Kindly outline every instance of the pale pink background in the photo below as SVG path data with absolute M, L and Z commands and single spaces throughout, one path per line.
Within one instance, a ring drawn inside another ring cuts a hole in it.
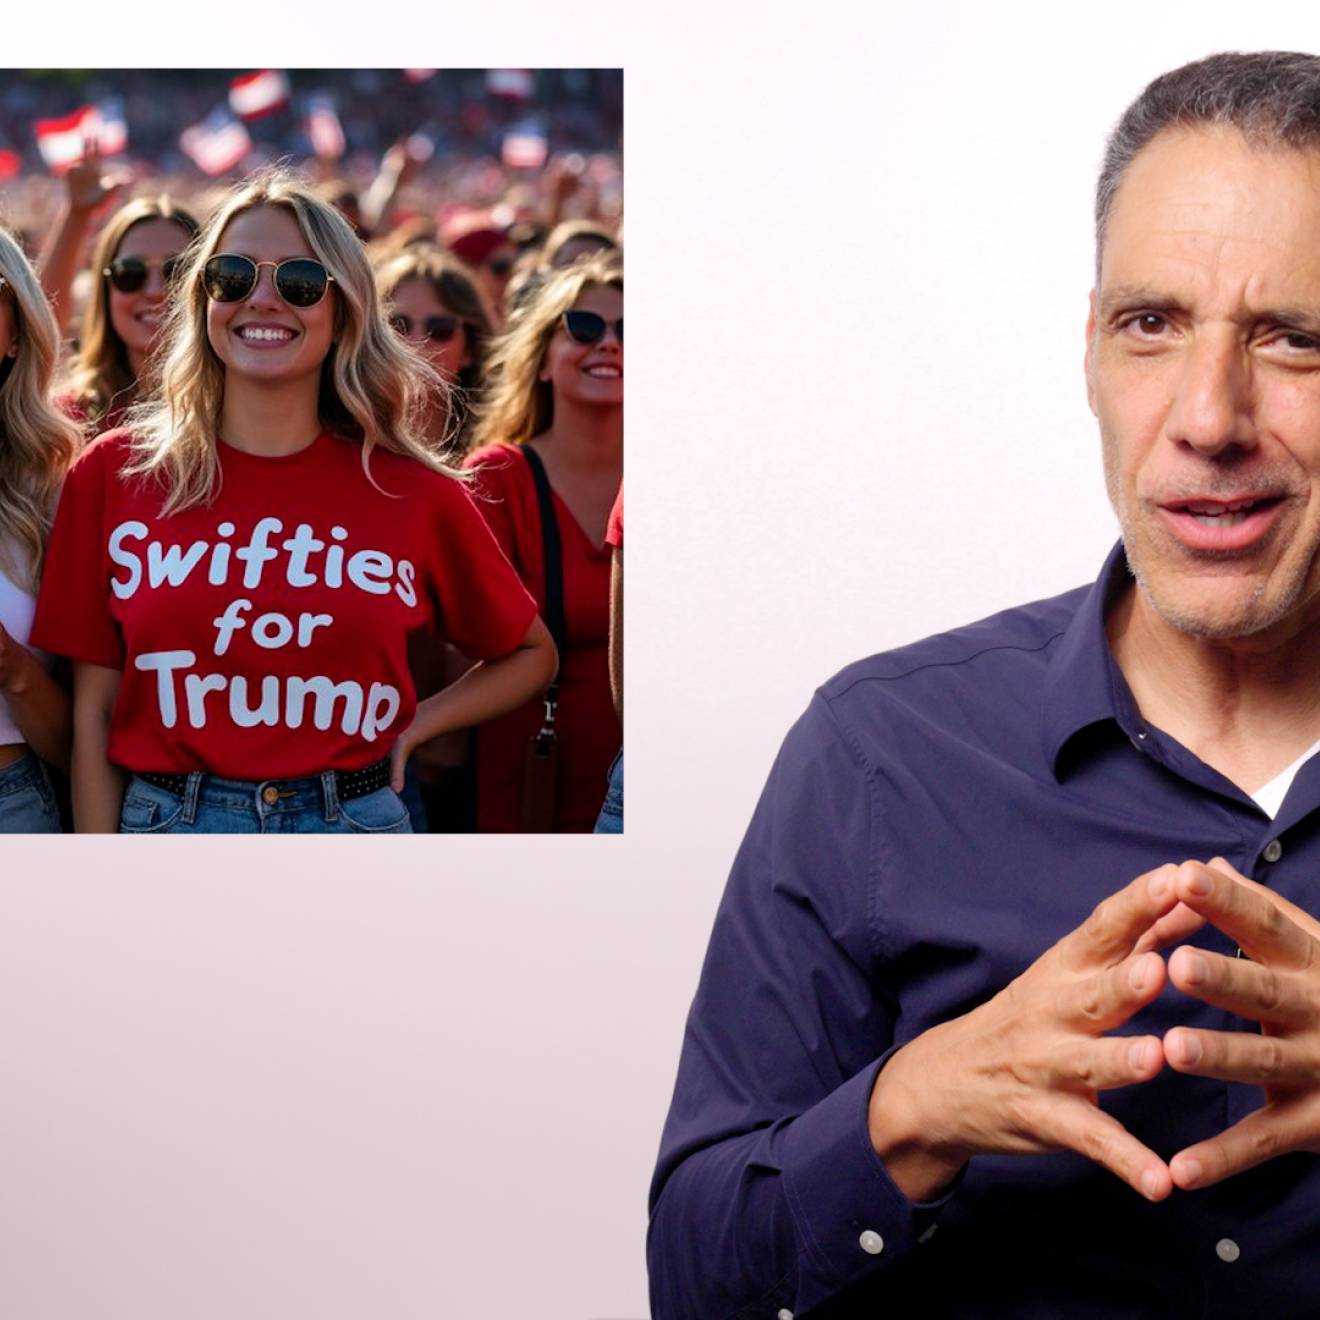
M 645 1195 L 686 1011 L 724 876 L 781 736 L 819 682 L 851 659 L 1092 578 L 1114 534 L 1079 372 L 1090 265 L 1090 192 L 1106 128 L 1151 75 L 1215 49 L 1315 45 L 1314 6 L 945 4 L 917 16 L 914 6 L 671 3 L 659 6 L 505 3 L 509 21 L 406 0 L 362 4 L 64 5 L 5 55 L 14 65 L 192 64 L 211 55 L 238 63 L 625 66 L 631 368 L 628 405 L 628 834 L 621 840 L 436 839 L 254 843 L 123 840 L 0 843 L 0 1316 L 26 1320 L 337 1320 L 536 1316 L 541 1320 L 645 1316 Z

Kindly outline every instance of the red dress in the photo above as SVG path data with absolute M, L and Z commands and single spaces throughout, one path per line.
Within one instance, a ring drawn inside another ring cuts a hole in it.
M 558 714 L 559 764 L 555 827 L 558 832 L 591 832 L 606 794 L 609 766 L 623 739 L 609 686 L 608 647 L 611 546 L 594 544 L 560 497 L 552 492 L 562 544 L 566 649 L 560 658 Z M 499 444 L 471 454 L 465 465 L 478 471 L 476 501 L 501 546 L 545 615 L 545 582 L 539 509 L 532 474 L 518 446 Z M 527 743 L 541 726 L 543 703 L 539 698 L 477 729 L 477 824 L 481 832 L 516 832 L 521 829 L 523 780 Z

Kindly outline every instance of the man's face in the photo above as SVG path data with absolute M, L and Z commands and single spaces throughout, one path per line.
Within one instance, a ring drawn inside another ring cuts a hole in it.
M 1320 618 L 1320 153 L 1252 148 L 1235 128 L 1206 127 L 1165 131 L 1136 156 L 1114 198 L 1088 325 L 1087 394 L 1100 425 L 1108 490 L 1143 597 L 1164 620 L 1186 633 L 1214 639 L 1289 635 Z

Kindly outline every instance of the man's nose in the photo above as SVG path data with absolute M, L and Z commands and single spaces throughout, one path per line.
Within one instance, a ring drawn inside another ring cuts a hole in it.
M 1236 333 L 1204 333 L 1197 336 L 1184 356 L 1166 431 L 1176 443 L 1185 444 L 1209 457 L 1233 448 L 1253 449 L 1257 442 L 1250 363 Z

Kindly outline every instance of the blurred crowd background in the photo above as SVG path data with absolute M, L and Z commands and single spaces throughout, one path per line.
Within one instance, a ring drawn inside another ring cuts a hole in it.
M 256 71 L 206 70 L 8 70 L 0 81 L 0 216 L 35 258 L 67 201 L 68 153 L 53 166 L 43 153 L 39 128 L 59 148 L 60 128 L 85 113 L 84 128 L 65 131 L 66 145 L 82 139 L 97 145 L 120 202 L 139 191 L 166 192 L 201 216 L 232 182 L 273 161 L 285 161 L 310 174 L 351 213 L 364 237 L 378 241 L 405 224 L 412 237 L 435 237 L 448 247 L 457 236 L 483 228 L 503 231 L 521 252 L 564 219 L 593 219 L 616 230 L 622 218 L 622 72 L 618 70 L 314 70 Z M 243 79 L 267 94 L 254 113 L 238 112 Z M 202 135 L 191 154 L 183 145 L 190 131 Z

